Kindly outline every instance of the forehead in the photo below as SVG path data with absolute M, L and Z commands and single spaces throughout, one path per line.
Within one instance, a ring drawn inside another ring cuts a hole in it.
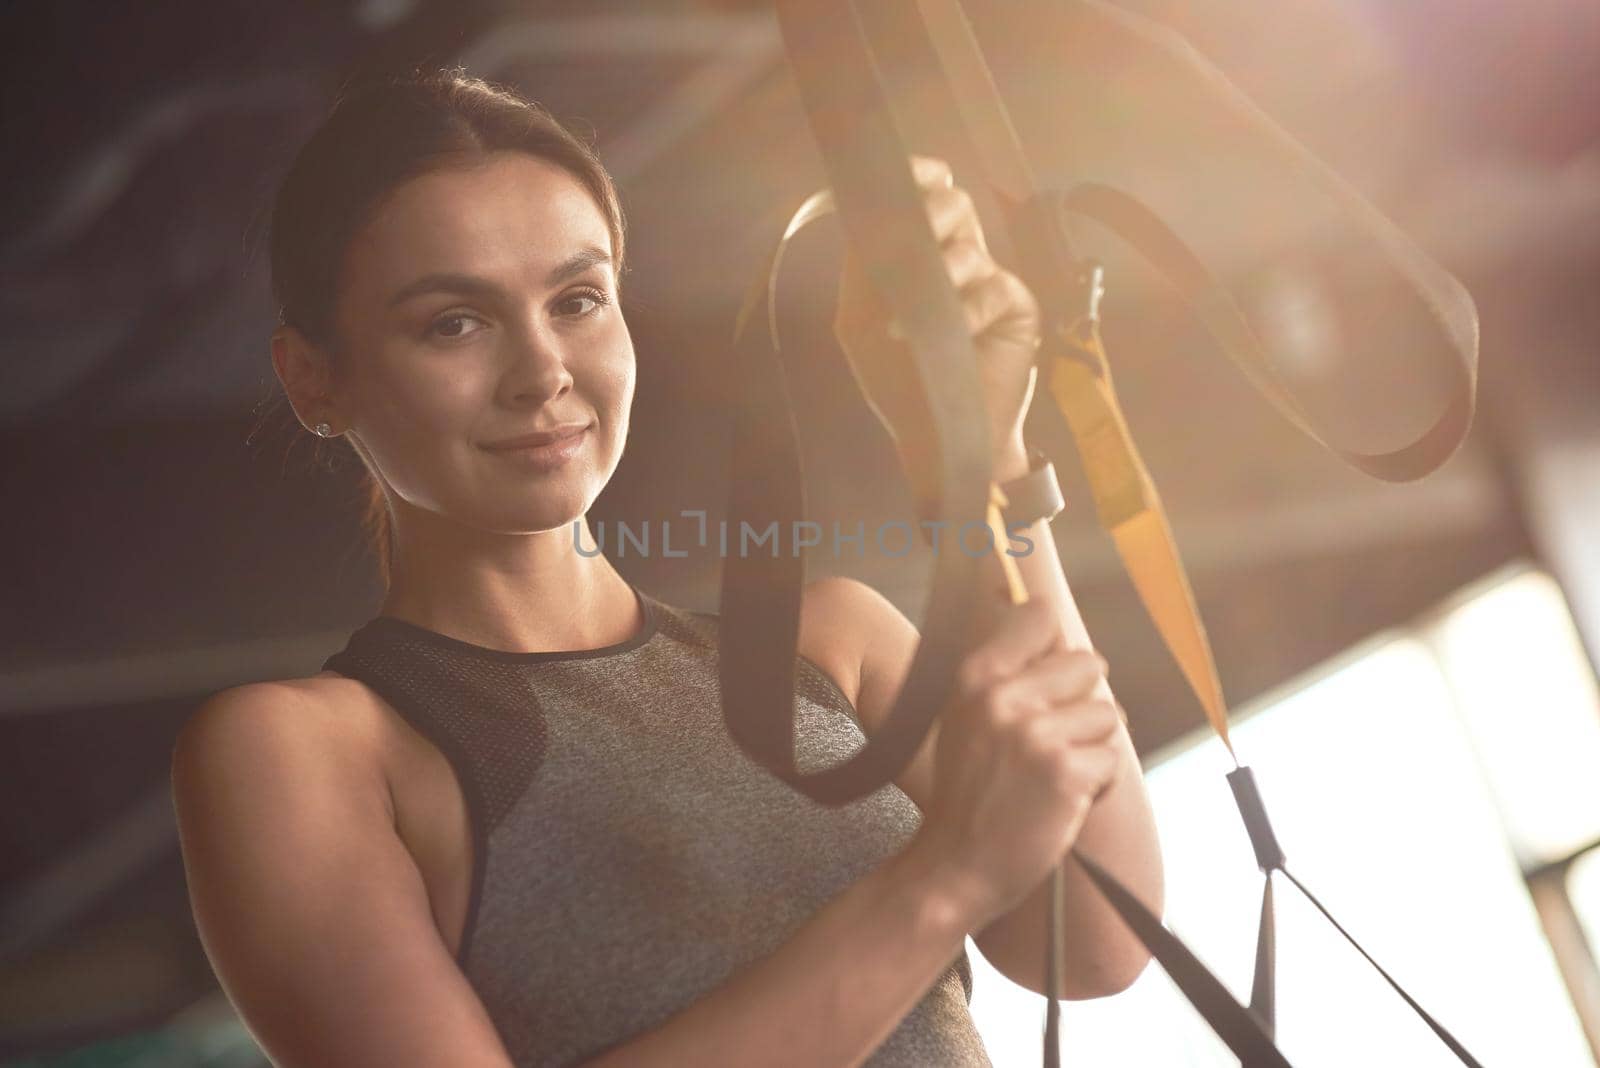
M 432 171 L 409 180 L 387 195 L 351 241 L 345 258 L 343 282 L 347 297 L 381 297 L 422 273 L 432 271 L 458 271 L 492 275 L 512 283 L 519 279 L 534 283 L 577 250 L 591 246 L 612 249 L 607 218 L 585 186 L 564 168 L 521 153 L 498 153 L 461 166 Z

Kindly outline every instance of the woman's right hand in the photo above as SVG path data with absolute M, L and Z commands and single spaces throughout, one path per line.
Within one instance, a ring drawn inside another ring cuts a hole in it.
M 1107 664 L 1097 652 L 1067 649 L 1058 619 L 1044 600 L 1003 608 L 993 634 L 970 651 L 958 668 L 955 692 L 939 721 L 932 800 L 912 847 L 929 851 L 940 868 L 957 878 L 979 915 L 975 930 L 1021 902 L 1062 859 L 1075 840 L 1095 800 L 1118 778 L 1125 758 L 1116 737 L 1122 714 L 1104 681 Z

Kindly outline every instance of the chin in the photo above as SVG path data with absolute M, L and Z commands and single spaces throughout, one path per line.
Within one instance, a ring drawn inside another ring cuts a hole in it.
M 607 478 L 588 464 L 570 464 L 563 469 L 544 475 L 520 480 L 508 489 L 495 490 L 485 484 L 480 492 L 493 493 L 492 499 L 485 501 L 476 509 L 487 529 L 506 533 L 531 534 L 571 528 L 572 523 L 586 514 L 591 503 L 604 488 Z
M 523 533 L 538 533 L 562 530 L 570 531 L 575 520 L 581 520 L 586 514 L 589 502 L 595 494 L 586 494 L 576 491 L 555 491 L 553 487 L 550 492 L 511 515 L 504 517 L 502 529 Z

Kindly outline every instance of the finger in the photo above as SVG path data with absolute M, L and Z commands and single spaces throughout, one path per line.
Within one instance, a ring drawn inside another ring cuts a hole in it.
M 984 248 L 967 240 L 953 239 L 940 248 L 947 273 L 957 290 L 963 290 L 989 278 L 1001 269 Z
M 1024 283 L 1010 272 L 998 269 L 994 273 L 970 283 L 961 290 L 962 309 L 971 336 L 987 335 L 994 338 L 1013 337 L 1020 343 L 1031 341 L 1038 336 L 1039 316 L 1037 302 Z
M 1050 706 L 1057 707 L 1091 698 L 1108 673 L 1107 660 L 1096 651 L 1079 649 L 1054 649 L 1037 657 L 1018 673 L 1018 682 L 1026 681 L 1028 694 L 1037 696 Z
M 986 241 L 976 209 L 969 194 L 959 187 L 933 189 L 925 193 L 924 198 L 926 209 L 936 240 L 942 245 L 953 239 L 968 240 L 987 252 Z
M 1048 705 L 1033 714 L 1030 725 L 1045 736 L 1063 744 L 1104 744 L 1111 741 L 1122 721 L 1116 703 L 1111 700 L 1095 698 L 1073 700 L 1062 704 Z
M 1008 606 L 1001 614 L 993 632 L 964 658 L 957 672 L 957 687 L 962 693 L 972 694 L 1000 679 L 1016 674 L 1021 668 L 1040 655 L 1058 647 L 1062 641 L 1060 621 L 1048 601 L 1037 598 L 1016 606 Z
M 1064 759 L 1061 771 L 1066 781 L 1071 787 L 1084 790 L 1093 800 L 1097 800 L 1114 785 L 1123 757 L 1117 748 L 1108 744 L 1075 745 L 1069 749 Z
M 1044 761 L 1060 768 L 1075 750 L 1105 750 L 1116 761 L 1121 761 L 1123 750 L 1113 731 L 1106 730 L 1098 734 L 1087 732 L 1080 720 L 1096 729 L 1101 726 L 1102 712 L 1098 710 L 1084 717 L 1062 717 L 1043 714 L 1025 720 L 1015 727 L 1017 739 L 1025 758 Z M 1112 711 L 1111 716 L 1115 723 L 1115 715 Z
M 910 157 L 914 180 L 919 187 L 930 189 L 942 188 L 947 189 L 952 188 L 954 184 L 953 171 L 947 161 L 934 157 L 913 155 Z

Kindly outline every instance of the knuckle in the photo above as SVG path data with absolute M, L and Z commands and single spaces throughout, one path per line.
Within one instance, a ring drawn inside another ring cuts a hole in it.
M 1000 681 L 983 687 L 978 698 L 977 705 L 985 719 L 992 724 L 1002 724 L 1012 717 L 1012 690 L 1006 682 Z
M 1103 656 L 1091 649 L 1078 649 L 1071 652 L 1072 665 L 1075 667 L 1089 670 L 1093 675 L 1098 676 L 1105 674 L 1106 668 L 1106 662 Z
M 995 700 L 987 689 L 981 689 L 965 700 L 963 706 L 965 717 L 974 728 L 981 731 L 987 731 L 998 715 Z
M 1057 755 L 1050 765 L 1050 780 L 1052 788 L 1063 796 L 1070 796 L 1080 791 L 1082 780 L 1078 759 L 1075 750 L 1070 747 Z
M 911 157 L 913 174 L 920 181 L 930 183 L 945 183 L 952 175 L 950 164 L 941 158 L 925 155 L 913 154 Z
M 1086 736 L 1085 744 L 1096 745 L 1106 745 L 1110 733 L 1121 720 L 1113 703 L 1098 699 L 1084 699 L 1074 704 L 1073 712 Z
M 972 695 L 981 689 L 987 673 L 987 666 L 984 660 L 976 655 L 964 657 L 958 666 L 955 681 L 958 692 L 965 695 Z
M 972 285 L 971 290 L 974 303 L 986 310 L 997 312 L 1004 308 L 1006 295 L 1003 287 L 998 283 L 996 275 L 991 274 L 978 280 Z
M 1045 717 L 1034 717 L 1019 724 L 1017 730 L 1017 743 L 1020 750 L 1025 756 L 1035 761 L 1053 767 L 1060 762 L 1059 743 L 1054 732 L 1050 730 Z

